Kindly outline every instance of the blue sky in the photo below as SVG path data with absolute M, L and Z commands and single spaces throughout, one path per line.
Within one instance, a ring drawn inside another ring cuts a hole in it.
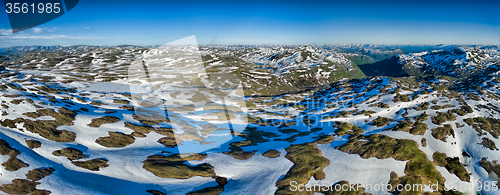
M 146 46 L 163 44 L 192 35 L 197 36 L 198 44 L 353 44 L 500 44 L 500 1 L 442 1 L 438 3 L 430 1 L 294 1 L 191 1 L 133 1 L 121 0 L 103 1 L 81 0 L 75 8 L 62 16 L 40 26 L 17 33 L 12 34 L 6 12 L 0 13 L 0 47 L 19 45 L 73 45 L 77 44 L 110 46 L 114 45 L 127 44 Z M 1 9 L 4 9 L 2 1 Z

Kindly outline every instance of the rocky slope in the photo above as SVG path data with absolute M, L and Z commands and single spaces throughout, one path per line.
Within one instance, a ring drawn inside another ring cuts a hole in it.
M 404 51 L 399 47 L 373 46 L 352 46 L 357 51 L 347 53 L 346 46 L 177 46 L 168 45 L 148 48 L 132 47 L 90 47 L 85 50 L 49 50 L 28 52 L 16 59 L 2 62 L 4 70 L 0 70 L 0 174 L 0 191 L 11 194 L 295 194 L 390 194 L 423 194 L 432 190 L 428 188 L 413 191 L 377 190 L 373 185 L 437 184 L 435 194 L 498 194 L 491 185 L 498 180 L 499 171 L 500 101 L 500 81 L 497 76 L 498 48 L 493 46 L 434 46 L 432 50 L 413 53 L 398 54 L 374 64 L 357 65 L 351 60 L 360 47 L 375 54 L 391 54 Z M 363 185 L 355 191 L 330 188 L 338 185 Z M 322 186 L 297 191 L 299 184 Z M 388 70 L 399 73 L 393 77 L 383 76 Z M 478 181 L 484 185 L 479 189 L 475 188 Z

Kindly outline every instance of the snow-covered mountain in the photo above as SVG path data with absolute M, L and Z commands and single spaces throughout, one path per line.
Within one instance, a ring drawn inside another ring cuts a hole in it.
M 419 46 L 414 48 L 433 48 L 427 51 L 404 53 L 400 46 L 353 45 L 333 46 L 170 46 L 145 48 L 127 46 L 121 47 L 91 47 L 81 50 L 37 50 L 26 52 L 15 59 L 3 61 L 0 68 L 0 191 L 10 194 L 272 194 L 475 194 L 489 195 L 498 194 L 493 184 L 498 181 L 499 170 L 500 102 L 500 79 L 496 76 L 500 50 L 495 46 Z M 387 54 L 399 53 L 376 63 L 357 66 L 352 59 L 358 55 Z M 410 190 L 386 189 L 388 185 L 428 186 L 422 189 Z M 393 77 L 375 75 L 389 70 L 401 73 Z M 360 184 L 360 188 L 346 190 L 335 186 Z M 369 78 L 360 70 L 370 70 Z M 312 188 L 298 188 L 315 185 L 322 187 Z M 344 53 L 339 49 L 354 49 Z
M 396 56 L 399 58 L 399 64 L 401 64 L 406 72 L 411 75 L 415 74 L 420 75 L 424 74 L 433 75 L 446 75 L 459 77 L 481 73 L 488 69 L 489 67 L 498 65 L 500 55 L 499 54 L 499 50 L 491 49 L 484 50 L 479 47 L 458 47 L 445 50 L 441 50 L 425 52 L 405 54 L 400 54 Z
M 329 61 L 339 66 L 344 66 L 349 71 L 355 69 L 351 66 L 351 62 L 343 55 L 339 53 L 309 46 L 303 46 L 299 47 L 291 48 L 282 47 L 260 48 L 247 49 L 244 54 L 241 54 L 241 58 L 245 61 L 263 66 L 263 68 L 270 68 L 275 70 L 275 75 L 281 75 L 293 71 L 297 68 L 307 68 L 322 65 L 327 65 Z M 335 71 L 335 67 L 330 67 L 331 71 Z

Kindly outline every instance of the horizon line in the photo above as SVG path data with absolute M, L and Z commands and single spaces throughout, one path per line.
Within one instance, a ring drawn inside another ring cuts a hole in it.
M 360 43 L 350 44 L 352 43 L 333 44 L 323 43 L 325 44 L 313 43 L 308 44 L 198 44 L 198 46 L 309 46 L 330 45 L 334 46 L 349 45 L 359 45 L 364 46 L 362 45 L 384 46 L 500 46 L 500 44 L 380 44 Z M 146 47 L 162 46 L 165 44 L 151 45 L 135 45 L 129 44 L 107 45 L 94 45 L 76 44 L 74 45 L 20 45 L 4 47 L 0 47 L 3 49 L 14 47 L 64 47 L 79 46 L 102 47 L 121 47 L 125 46 Z

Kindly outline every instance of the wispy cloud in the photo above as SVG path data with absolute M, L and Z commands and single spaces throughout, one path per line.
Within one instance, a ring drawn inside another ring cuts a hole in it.
M 54 27 L 46 29 L 48 32 L 56 32 L 54 31 L 60 28 L 57 27 Z
M 36 34 L 40 33 L 44 31 L 42 28 L 34 28 L 32 29 L 34 34 L 35 32 Z
M 8 36 L 9 35 L 13 34 L 11 29 L 2 29 L 4 28 L 0 29 L 0 35 Z
M 4 36 L 0 37 L 0 40 L 14 40 L 12 39 L 21 40 L 37 40 L 35 39 L 42 40 L 47 40 L 62 39 L 81 40 L 87 40 L 102 39 L 105 37 L 98 37 L 78 36 L 58 35 L 15 35 L 13 36 Z
M 85 29 L 90 29 L 90 27 L 85 27 Z

